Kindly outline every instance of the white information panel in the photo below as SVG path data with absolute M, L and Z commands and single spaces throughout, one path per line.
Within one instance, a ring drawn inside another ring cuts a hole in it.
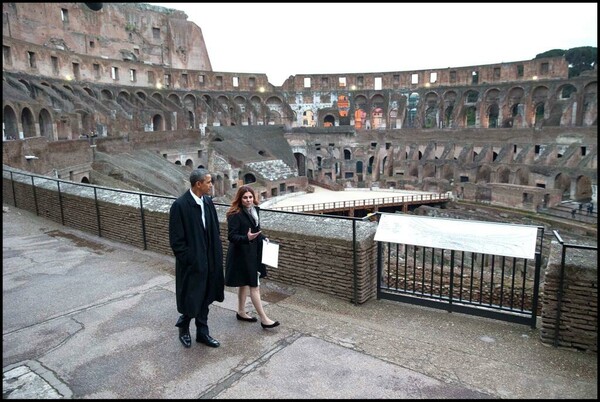
M 279 244 L 269 241 L 263 240 L 262 261 L 260 261 L 264 264 L 277 269 L 278 264 Z
M 537 227 L 533 226 L 464 220 L 444 218 L 415 216 L 410 215 L 382 213 L 375 236 L 376 241 L 396 243 L 496 255 L 530 259 L 535 259 Z

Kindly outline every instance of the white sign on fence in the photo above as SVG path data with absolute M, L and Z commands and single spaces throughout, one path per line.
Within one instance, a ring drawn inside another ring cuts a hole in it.
M 415 216 L 402 214 L 382 213 L 375 236 L 375 241 L 395 243 L 478 253 L 530 259 L 535 258 L 537 227 L 533 226 L 443 218 Z

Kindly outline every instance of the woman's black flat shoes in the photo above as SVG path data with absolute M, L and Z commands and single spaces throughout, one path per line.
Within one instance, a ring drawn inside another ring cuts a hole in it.
M 276 327 L 280 325 L 279 321 L 275 321 L 275 322 L 269 325 L 265 324 L 261 322 L 261 325 L 263 329 L 275 328 Z
M 239 315 L 239 313 L 236 313 L 236 318 L 241 321 L 252 322 L 256 322 L 257 320 L 257 318 L 255 317 L 246 318 Z

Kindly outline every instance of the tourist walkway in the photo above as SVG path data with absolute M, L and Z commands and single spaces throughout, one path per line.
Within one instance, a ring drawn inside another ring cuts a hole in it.
M 556 348 L 541 344 L 538 331 L 526 326 L 382 300 L 372 300 L 360 305 L 305 289 L 264 280 L 262 289 L 268 315 L 282 324 L 274 330 L 263 330 L 259 324 L 235 320 L 236 290 L 228 287 L 224 303 L 214 303 L 209 318 L 211 333 L 222 345 L 215 349 L 196 343 L 186 350 L 177 339 L 174 268 L 174 258 L 142 250 L 77 231 L 5 204 L 3 215 L 3 398 L 141 399 L 150 398 L 231 399 L 271 398 L 448 399 L 597 399 L 597 355 Z

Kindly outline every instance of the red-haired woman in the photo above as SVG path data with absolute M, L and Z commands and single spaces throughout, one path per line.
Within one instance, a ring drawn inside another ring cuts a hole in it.
M 245 309 L 248 293 L 255 309 L 260 318 L 261 326 L 265 329 L 277 327 L 280 323 L 269 318 L 264 311 L 260 294 L 259 279 L 267 276 L 266 266 L 262 262 L 262 240 L 269 240 L 261 233 L 258 202 L 254 189 L 249 186 L 241 186 L 238 190 L 234 199 L 226 214 L 228 227 L 228 236 L 229 244 L 226 261 L 225 285 L 231 287 L 238 287 L 238 306 L 236 317 L 240 321 L 254 322 L 258 321 L 256 317 L 249 316 Z

